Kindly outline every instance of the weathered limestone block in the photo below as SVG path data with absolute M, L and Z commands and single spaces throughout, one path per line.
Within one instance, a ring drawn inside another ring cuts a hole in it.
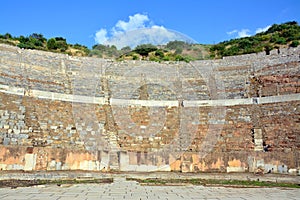
M 278 165 L 277 169 L 278 173 L 284 173 L 284 174 L 288 173 L 288 166 L 284 165 Z
M 4 138 L 3 139 L 3 143 L 2 141 L 3 145 L 9 145 L 10 144 L 10 140 L 12 139 L 6 137 Z
M 0 170 L 7 170 L 7 164 L 4 164 L 0 163 Z
M 20 134 L 21 130 L 17 129 L 13 129 L 13 133 L 16 134 Z
M 55 170 L 56 168 L 56 161 L 55 160 L 51 160 L 48 164 L 47 170 Z
M 2 127 L 5 129 L 9 129 L 10 127 L 10 126 L 6 124 Z
M 27 171 L 31 171 L 35 169 L 36 163 L 36 154 L 25 154 L 25 163 L 24 170 Z
M 62 168 L 62 163 L 60 162 L 56 162 L 55 169 L 56 170 L 61 170 Z
M 228 165 L 226 171 L 229 172 L 245 172 L 246 170 L 245 163 L 243 163 L 239 160 L 234 159 L 230 161 L 228 161 Z
M 120 153 L 119 151 L 120 166 L 120 170 L 123 171 L 128 171 L 125 169 L 128 169 L 129 163 L 129 158 L 130 160 L 129 156 L 126 151 L 121 151 Z
M 288 172 L 289 174 L 293 175 L 297 175 L 297 169 L 289 169 Z
M 232 167 L 228 166 L 226 170 L 228 173 L 233 172 L 245 172 L 246 171 L 245 167 Z
M 265 163 L 264 166 L 264 173 L 278 173 L 277 169 L 277 165 L 272 164 L 268 163 Z

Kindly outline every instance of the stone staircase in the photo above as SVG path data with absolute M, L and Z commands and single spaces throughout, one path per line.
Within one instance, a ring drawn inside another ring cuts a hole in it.
M 256 102 L 253 102 L 253 105 L 251 106 L 252 120 L 253 127 L 252 130 L 252 136 L 254 144 L 254 151 L 263 151 L 263 135 L 262 126 L 260 122 L 260 118 L 262 114 L 260 109 Z
M 251 117 L 253 126 L 252 131 L 252 135 L 254 146 L 254 151 L 262 151 L 264 150 L 263 145 L 264 147 L 263 132 L 263 126 L 261 122 L 261 118 L 262 114 L 260 107 L 258 104 L 258 99 L 260 96 L 261 83 L 259 79 L 256 76 L 252 75 L 253 76 L 249 76 L 251 80 L 249 81 L 250 83 L 250 90 L 250 95 L 253 99 L 253 103 L 251 107 L 250 106 L 251 112 Z
M 120 147 L 118 143 L 118 132 L 116 128 L 112 108 L 110 104 L 106 105 L 103 106 L 106 117 L 105 132 L 104 134 L 107 136 L 105 137 L 109 146 L 109 165 L 110 169 L 114 170 L 118 170 L 119 168 L 119 157 L 118 152 L 120 151 Z M 110 96 L 110 92 L 108 84 L 107 79 L 102 79 L 101 86 L 102 84 L 102 89 L 104 93 L 104 95 L 108 102 L 106 103 L 109 103 Z
M 24 105 L 26 107 L 25 116 L 26 123 L 28 127 L 29 133 L 29 139 L 33 138 L 32 141 L 32 145 L 35 146 L 42 146 L 46 145 L 45 142 L 46 141 L 44 137 L 43 131 L 41 128 L 41 124 L 39 123 L 38 114 L 36 110 L 35 105 L 32 104 L 32 100 L 27 97 L 24 97 L 23 100 L 22 105 Z

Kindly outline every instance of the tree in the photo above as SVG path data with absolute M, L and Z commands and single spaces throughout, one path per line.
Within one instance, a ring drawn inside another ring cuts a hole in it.
M 6 33 L 4 36 L 5 39 L 12 39 L 12 35 L 10 33 Z
M 187 48 L 190 46 L 189 44 L 183 41 L 179 41 L 175 40 L 176 41 L 171 41 L 167 43 L 166 48 L 170 49 L 171 50 L 175 50 Z
M 17 39 L 21 42 L 18 45 L 18 47 L 26 49 L 44 49 L 44 42 L 45 38 L 43 38 L 41 34 L 33 34 L 28 37 L 21 36 L 18 38 Z
M 105 51 L 106 48 L 107 50 L 107 46 L 106 46 L 102 44 L 96 44 L 98 45 L 94 45 L 92 48 L 92 49 L 101 51 Z
M 56 39 L 54 38 L 50 38 L 47 42 L 47 48 L 50 50 L 56 50 L 57 48 L 56 43 Z
M 62 40 L 57 40 L 59 41 L 56 41 L 55 45 L 57 49 L 59 49 L 63 52 L 67 50 L 68 48 L 68 43 L 67 45 L 66 41 Z
M 34 33 L 30 35 L 29 38 L 31 38 L 41 41 L 43 43 L 47 41 L 47 40 L 42 34 Z
M 55 40 L 58 41 L 62 41 L 66 42 L 66 39 L 62 37 L 55 37 Z
M 128 46 L 126 46 L 122 48 L 121 51 L 126 52 L 132 51 L 130 50 L 132 49 Z
M 43 42 L 39 40 L 34 38 L 30 38 L 29 40 L 29 44 L 30 42 L 33 46 L 38 47 L 43 47 Z
M 19 38 L 20 43 L 25 43 L 29 41 L 29 38 L 28 37 L 24 37 L 22 34 Z
M 134 49 L 134 53 L 135 52 L 143 56 L 148 56 L 149 53 L 157 50 L 157 47 L 151 44 L 141 44 L 143 45 L 139 45 Z

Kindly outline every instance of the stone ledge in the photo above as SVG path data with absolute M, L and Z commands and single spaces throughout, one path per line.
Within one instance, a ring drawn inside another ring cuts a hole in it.
M 61 101 L 73 102 L 77 103 L 100 104 L 100 105 L 107 104 L 108 99 L 104 97 L 98 97 L 67 94 L 52 92 L 37 90 L 31 90 L 27 91 L 23 88 L 13 87 L 6 85 L 0 84 L 0 92 L 16 95 L 33 97 L 41 99 L 47 99 Z M 246 99 L 227 99 L 205 100 L 193 101 L 185 100 L 181 103 L 183 107 L 199 107 L 222 106 L 249 105 L 254 104 L 259 104 L 274 103 L 294 101 L 300 101 L 300 96 L 297 92 L 297 94 L 282 95 L 276 96 L 248 98 Z M 110 105 L 123 106 L 136 105 L 136 106 L 159 107 L 164 107 L 168 106 L 171 107 L 175 107 L 179 106 L 179 101 L 169 100 L 166 101 L 162 100 L 141 100 L 121 99 L 117 99 L 111 98 L 109 101 Z

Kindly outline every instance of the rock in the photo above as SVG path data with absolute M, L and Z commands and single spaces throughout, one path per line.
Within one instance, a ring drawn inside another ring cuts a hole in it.
M 288 172 L 289 174 L 293 175 L 297 175 L 297 169 L 289 169 Z

